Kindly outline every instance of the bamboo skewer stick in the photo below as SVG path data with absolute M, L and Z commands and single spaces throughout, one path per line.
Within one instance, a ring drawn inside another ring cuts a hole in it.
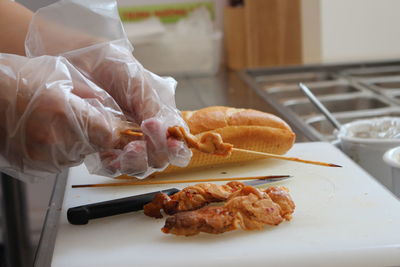
M 142 185 L 155 185 L 166 184 L 189 183 L 208 182 L 225 181 L 229 181 L 252 180 L 266 180 L 271 179 L 291 177 L 290 175 L 273 175 L 269 176 L 261 176 L 247 177 L 225 178 L 216 178 L 202 179 L 180 180 L 153 181 L 140 181 L 126 182 L 110 183 L 92 184 L 72 185 L 72 188 L 77 188 L 98 187 L 111 187 L 115 186 Z
M 325 166 L 332 167 L 342 167 L 342 166 L 335 164 L 322 162 L 316 161 L 306 160 L 294 157 L 290 157 L 274 154 L 249 150 L 237 148 L 233 148 L 232 150 L 235 151 L 247 153 L 260 155 L 265 157 L 278 159 L 292 161 L 300 162 L 310 164 Z
M 235 151 L 253 154 L 261 155 L 269 158 L 273 158 L 282 160 L 293 161 L 304 163 L 317 165 L 331 167 L 342 167 L 342 166 L 335 164 L 331 163 L 327 163 L 318 161 L 306 160 L 294 157 L 290 157 L 274 154 L 249 150 L 237 148 L 232 148 L 233 151 Z M 140 136 L 144 135 L 140 132 L 136 132 L 137 129 L 129 129 L 122 132 L 121 133 L 134 136 Z M 184 140 L 187 144 L 187 140 L 184 139 Z
M 119 133 L 126 135 L 138 137 L 142 137 L 143 135 L 143 133 L 132 129 L 128 129 L 123 131 L 122 131 Z

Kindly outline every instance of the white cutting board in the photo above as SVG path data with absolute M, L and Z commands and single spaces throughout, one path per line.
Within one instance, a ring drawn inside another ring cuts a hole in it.
M 128 196 L 171 187 L 172 186 L 155 186 L 71 189 L 71 184 L 95 183 L 109 180 L 104 177 L 89 175 L 83 166 L 72 168 L 66 190 L 52 263 L 54 267 L 97 266 L 228 266 L 283 266 L 400 266 L 400 201 L 334 146 L 328 143 L 297 143 L 288 154 L 306 159 L 325 161 L 343 165 L 343 168 L 332 168 L 271 159 L 255 161 L 250 163 L 211 169 L 195 173 L 185 174 L 186 178 L 235 177 L 280 174 L 291 174 L 294 178 L 281 183 L 290 189 L 291 194 L 297 206 L 292 220 L 275 227 L 267 227 L 261 231 L 245 231 L 239 230 L 217 235 L 206 234 L 190 237 L 183 237 L 163 234 L 160 230 L 165 220 L 146 217 L 142 212 L 137 212 L 93 220 L 83 226 L 70 225 L 67 221 L 66 212 L 68 208 L 84 204 Z M 173 178 L 178 179 L 184 177 L 180 175 Z

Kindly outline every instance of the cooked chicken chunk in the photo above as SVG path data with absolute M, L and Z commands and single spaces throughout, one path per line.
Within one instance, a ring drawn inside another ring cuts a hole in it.
M 171 215 L 177 212 L 193 210 L 200 208 L 212 202 L 218 202 L 227 200 L 232 193 L 239 190 L 245 186 L 243 183 L 237 182 L 230 182 L 225 185 L 220 185 L 209 183 L 196 184 L 196 185 L 187 187 L 181 191 L 171 196 L 163 193 L 157 194 L 151 203 L 144 205 L 144 213 L 151 217 L 162 218 L 161 209 L 163 209 L 167 214 Z
M 217 155 L 226 156 L 230 156 L 232 151 L 233 145 L 228 143 L 224 143 L 221 136 L 218 133 L 206 132 L 199 135 L 199 138 L 189 133 L 182 127 L 175 126 L 168 128 L 168 133 L 170 136 L 183 141 L 187 144 L 189 148 L 193 148 L 205 153 L 213 154 Z
M 171 217 L 167 218 L 165 225 L 161 230 L 165 233 L 169 233 L 177 235 L 187 235 L 185 236 L 195 235 L 202 232 L 217 234 L 237 229 L 239 226 L 245 230 L 257 230 L 261 229 L 266 225 L 277 225 L 286 220 L 290 220 L 291 215 L 294 211 L 295 206 L 285 188 L 281 187 L 273 187 L 265 191 L 261 191 L 251 186 L 246 186 L 231 194 L 224 206 L 214 207 L 204 207 L 198 210 L 182 212 L 178 213 Z M 268 191 L 279 201 L 275 202 L 267 192 Z

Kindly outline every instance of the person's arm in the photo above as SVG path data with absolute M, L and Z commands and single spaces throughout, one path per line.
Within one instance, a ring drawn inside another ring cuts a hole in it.
M 0 0 L 0 53 L 8 53 L 12 54 L 25 55 L 25 49 L 24 45 L 25 39 L 31 19 L 33 14 L 30 10 L 15 2 L 12 2 L 8 0 Z

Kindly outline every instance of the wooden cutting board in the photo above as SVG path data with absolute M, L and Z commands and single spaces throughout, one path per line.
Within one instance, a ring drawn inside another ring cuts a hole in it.
M 136 212 L 90 221 L 88 225 L 80 226 L 70 225 L 65 217 L 67 209 L 74 206 L 128 196 L 171 187 L 172 186 L 156 186 L 70 189 L 72 184 L 105 182 L 110 180 L 99 176 L 89 175 L 83 165 L 71 169 L 62 210 L 52 263 L 52 267 L 71 266 L 226 266 L 285 266 L 374 266 L 400 266 L 400 201 L 334 146 L 328 143 L 297 143 L 288 155 L 340 164 L 344 168 L 331 168 L 271 159 L 255 161 L 250 163 L 210 169 L 194 173 L 181 174 L 173 179 L 190 178 L 230 177 L 282 174 L 292 174 L 294 178 L 281 183 L 290 189 L 291 194 L 297 205 L 292 221 L 283 223 L 276 227 L 267 227 L 263 230 L 247 232 L 239 230 L 219 235 L 202 234 L 191 237 L 180 237 L 164 234 L 160 231 L 165 219 L 158 220 L 144 216 L 142 212 Z

